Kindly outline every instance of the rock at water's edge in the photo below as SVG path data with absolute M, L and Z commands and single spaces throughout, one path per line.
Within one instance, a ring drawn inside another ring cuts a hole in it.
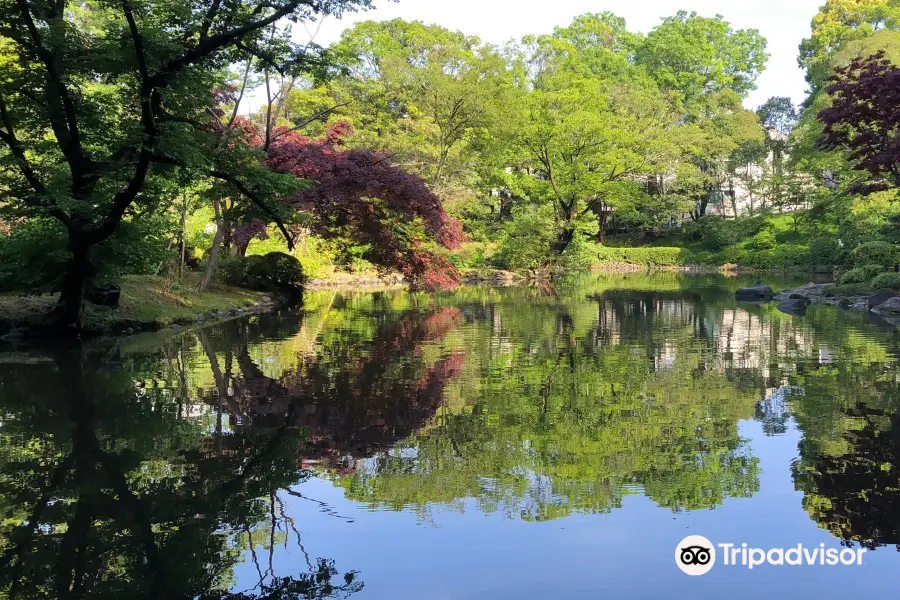
M 873 308 L 872 311 L 883 315 L 900 315 L 900 296 L 894 296 L 881 304 Z
M 889 288 L 883 288 L 878 290 L 869 296 L 867 305 L 869 310 L 871 310 L 883 304 L 888 300 L 895 297 L 900 296 L 897 291 Z
M 810 300 L 806 298 L 791 298 L 793 299 L 785 300 L 778 304 L 777 309 L 778 310 L 783 313 L 796 316 L 805 316 L 807 308 L 810 304 Z
M 735 293 L 735 297 L 739 300 L 766 300 L 770 299 L 775 295 L 771 287 L 766 285 L 759 285 L 754 287 L 738 289 Z

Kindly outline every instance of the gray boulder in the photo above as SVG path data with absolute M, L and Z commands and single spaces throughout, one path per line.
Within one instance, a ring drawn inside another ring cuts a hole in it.
M 740 301 L 750 301 L 769 300 L 775 295 L 771 287 L 766 285 L 758 285 L 751 287 L 738 289 L 735 293 L 736 299 Z
M 833 274 L 834 270 L 834 265 L 814 265 L 811 271 L 815 274 Z
M 900 296 L 894 296 L 872 309 L 873 312 L 883 315 L 900 315 Z
M 888 300 L 899 295 L 897 291 L 889 288 L 881 288 L 868 297 L 868 309 L 871 310 L 879 306 Z
M 783 313 L 796 316 L 805 316 L 807 308 L 810 304 L 810 300 L 800 297 L 802 298 L 794 298 L 783 301 L 777 305 L 777 309 Z

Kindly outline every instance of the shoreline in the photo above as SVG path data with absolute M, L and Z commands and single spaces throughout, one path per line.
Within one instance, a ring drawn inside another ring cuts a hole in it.
M 285 305 L 288 300 L 275 294 L 216 284 L 201 294 L 197 292 L 193 280 L 175 287 L 164 279 L 151 276 L 124 277 L 121 283 L 122 294 L 119 308 L 112 308 L 86 303 L 80 337 L 84 339 L 106 336 L 126 336 L 138 333 L 171 329 L 179 331 L 192 325 L 201 325 L 232 318 L 272 311 Z M 54 339 L 45 329 L 46 320 L 56 303 L 57 294 L 29 295 L 2 294 L 0 298 L 0 343 L 14 344 L 28 340 Z
M 286 299 L 270 294 L 232 286 L 214 285 L 201 295 L 195 292 L 191 280 L 174 290 L 161 279 L 150 276 L 136 276 L 123 279 L 122 305 L 119 310 L 87 304 L 81 338 L 93 338 L 106 336 L 119 337 L 168 329 L 179 331 L 193 325 L 201 326 L 223 320 L 273 311 L 286 305 Z M 652 266 L 630 263 L 604 263 L 581 269 L 557 270 L 547 273 L 532 273 L 526 270 L 476 269 L 461 269 L 461 285 L 487 285 L 501 287 L 523 284 L 532 281 L 555 279 L 576 273 L 598 273 L 621 274 L 668 272 L 672 273 L 721 275 L 729 277 L 751 274 L 811 274 L 811 271 L 788 269 L 754 269 L 731 265 L 718 266 L 708 265 Z M 39 332 L 44 319 L 55 303 L 55 294 L 36 295 L 0 295 L 0 342 L 15 343 L 25 340 L 47 338 Z M 326 278 L 308 280 L 304 291 L 377 292 L 402 290 L 407 288 L 402 276 L 394 274 L 383 277 L 371 272 L 359 273 L 338 273 Z M 840 306 L 844 299 L 815 294 L 810 303 Z M 865 304 L 866 297 L 850 297 L 850 304 Z M 782 294 L 798 293 L 794 290 L 784 290 L 775 299 L 779 301 Z

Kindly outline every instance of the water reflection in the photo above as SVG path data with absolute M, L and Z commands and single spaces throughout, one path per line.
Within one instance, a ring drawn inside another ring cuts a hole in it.
M 5 354 L 0 363 L 0 589 L 20 598 L 106 597 L 291 598 L 345 596 L 363 587 L 353 565 L 333 564 L 307 543 L 291 503 L 309 502 L 327 519 L 351 524 L 355 517 L 307 494 L 304 481 L 328 481 L 348 499 L 373 511 L 411 511 L 427 522 L 435 510 L 499 514 L 517 521 L 563 521 L 578 515 L 615 514 L 629 496 L 642 496 L 670 515 L 720 507 L 730 498 L 754 503 L 763 479 L 755 444 L 742 435 L 742 423 L 757 421 L 766 437 L 802 433 L 791 473 L 807 515 L 837 538 L 871 548 L 900 544 L 898 334 L 870 326 L 865 315 L 813 308 L 805 318 L 793 318 L 767 306 L 735 304 L 732 293 L 743 281 L 674 275 L 591 278 L 557 283 L 551 288 L 467 288 L 445 295 L 309 293 L 306 310 L 237 320 L 177 336 L 138 336 L 121 342 Z M 300 561 L 280 569 L 278 556 L 289 553 Z

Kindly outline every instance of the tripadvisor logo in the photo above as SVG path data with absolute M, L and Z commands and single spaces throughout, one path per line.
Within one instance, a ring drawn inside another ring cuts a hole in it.
M 829 566 L 843 565 L 848 566 L 863 564 L 864 548 L 826 548 L 824 544 L 814 547 L 806 547 L 801 544 L 788 548 L 775 548 L 767 549 L 748 547 L 748 544 L 720 543 L 716 545 L 703 536 L 693 535 L 685 538 L 675 547 L 675 563 L 685 573 L 692 576 L 699 576 L 708 573 L 718 561 L 723 566 L 741 566 L 750 569 L 767 564 L 774 566 L 824 565 Z

